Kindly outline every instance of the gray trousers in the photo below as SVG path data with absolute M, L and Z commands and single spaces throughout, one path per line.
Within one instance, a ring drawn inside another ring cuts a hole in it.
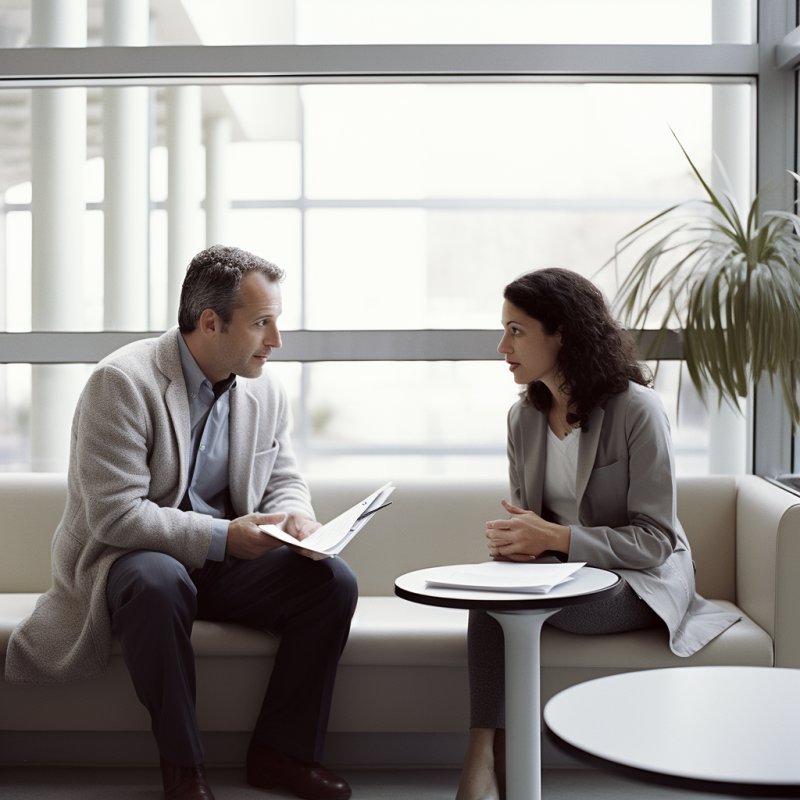
M 159 552 L 135 551 L 118 558 L 110 572 L 106 591 L 114 634 L 118 637 L 137 695 L 150 713 L 153 731 L 162 758 L 180 765 L 200 764 L 205 760 L 195 710 L 195 661 L 190 637 L 194 620 L 234 621 L 281 637 L 268 687 L 253 733 L 253 741 L 310 763 L 321 759 L 339 656 L 346 642 L 357 599 L 356 579 L 346 563 L 337 558 L 314 561 L 280 547 L 253 561 L 228 557 L 222 562 L 208 561 L 203 567 L 190 572 L 176 559 Z M 227 686 L 215 687 L 224 698 Z
M 505 668 L 503 631 L 499 623 L 485 611 L 471 611 L 469 615 L 468 640 L 468 652 L 470 695 L 470 725 L 474 728 L 505 728 Z M 584 634 L 618 633 L 664 624 L 626 583 L 624 588 L 611 598 L 565 608 L 548 618 L 546 624 L 571 633 Z

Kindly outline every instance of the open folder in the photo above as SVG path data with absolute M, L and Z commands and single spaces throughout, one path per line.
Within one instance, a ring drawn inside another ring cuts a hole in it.
M 504 561 L 491 561 L 486 563 L 460 565 L 440 568 L 427 576 L 426 583 L 430 586 L 470 590 L 499 591 L 522 593 L 546 593 L 559 584 L 570 579 L 586 562 L 547 563 L 535 564 Z
M 267 534 L 299 549 L 314 559 L 327 558 L 337 556 L 378 511 L 390 504 L 388 500 L 395 488 L 391 483 L 387 483 L 358 503 L 351 507 L 304 539 L 300 540 L 285 532 L 275 525 L 260 525 L 259 528 Z

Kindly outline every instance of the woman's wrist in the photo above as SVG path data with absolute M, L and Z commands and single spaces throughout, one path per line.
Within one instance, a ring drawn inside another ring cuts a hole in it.
M 549 549 L 566 554 L 570 553 L 569 552 L 571 535 L 569 526 L 553 523 L 553 529 L 552 533 L 553 537 L 553 546 Z

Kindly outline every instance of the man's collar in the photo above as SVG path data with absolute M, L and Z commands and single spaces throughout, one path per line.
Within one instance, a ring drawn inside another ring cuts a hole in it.
M 212 389 L 215 399 L 217 399 L 227 391 L 235 386 L 236 382 L 236 374 L 231 373 L 228 378 L 217 382 L 212 385 Z
M 232 373 L 229 377 L 212 385 L 205 375 L 192 354 L 182 334 L 178 333 L 178 340 L 181 365 L 188 392 L 191 397 L 197 396 L 203 383 L 207 384 L 212 391 L 216 399 L 227 390 L 234 387 L 236 382 L 236 375 Z

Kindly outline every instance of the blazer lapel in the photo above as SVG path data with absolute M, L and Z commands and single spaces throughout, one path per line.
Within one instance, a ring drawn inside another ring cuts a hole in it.
M 191 423 L 187 391 L 180 360 L 180 354 L 177 339 L 179 332 L 175 327 L 163 335 L 158 342 L 156 361 L 158 367 L 169 380 L 165 393 L 165 405 L 171 421 L 177 444 L 177 451 L 179 483 L 179 492 L 175 502 L 180 503 L 188 487 L 188 467 L 190 447 Z
M 595 463 L 604 416 L 604 409 L 597 405 L 590 413 L 588 423 L 588 429 L 580 433 L 578 461 L 576 481 L 576 493 L 577 505 L 579 509 Z
M 524 421 L 522 428 L 523 434 L 520 438 L 521 458 L 524 465 L 524 479 L 520 488 L 522 507 L 540 514 L 542 509 L 547 440 L 547 416 L 537 410 L 532 406 L 525 406 L 521 411 Z

